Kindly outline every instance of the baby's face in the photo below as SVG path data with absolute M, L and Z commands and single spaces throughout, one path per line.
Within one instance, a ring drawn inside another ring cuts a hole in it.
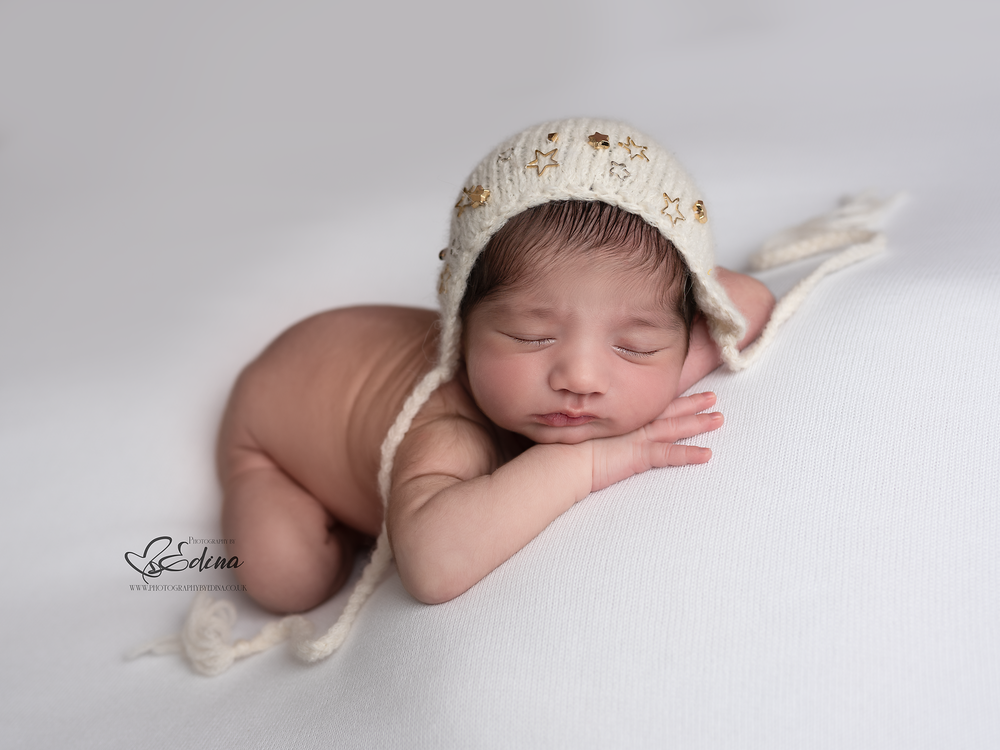
M 662 304 L 660 283 L 649 271 L 622 269 L 620 261 L 598 254 L 581 259 L 566 253 L 529 283 L 497 299 L 483 301 L 470 314 L 466 325 L 465 356 L 470 388 L 479 407 L 498 426 L 525 436 L 537 443 L 577 443 L 593 438 L 625 434 L 655 420 L 675 397 L 686 353 L 687 335 L 682 319 Z

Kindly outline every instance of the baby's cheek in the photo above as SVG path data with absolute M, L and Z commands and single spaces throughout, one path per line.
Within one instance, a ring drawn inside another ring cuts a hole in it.
M 494 363 L 483 375 L 483 387 L 487 390 L 494 405 L 502 410 L 513 407 L 519 400 L 523 400 L 526 375 L 523 368 L 514 362 L 500 360 Z
M 630 398 L 637 420 L 643 424 L 647 424 L 658 416 L 674 398 L 679 383 L 680 373 L 680 368 L 676 368 L 676 372 L 651 369 L 640 374 L 633 382 L 628 389 Z
M 511 404 L 516 403 L 521 388 L 520 379 L 523 374 L 516 364 L 504 358 L 492 357 L 475 357 L 468 364 L 468 373 L 473 396 L 477 403 L 487 416 L 496 421 L 495 415 L 509 410 Z

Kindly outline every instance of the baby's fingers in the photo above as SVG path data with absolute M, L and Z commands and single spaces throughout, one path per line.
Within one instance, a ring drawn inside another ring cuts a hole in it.
M 700 434 L 718 429 L 724 422 L 723 414 L 717 412 L 709 414 L 697 414 L 656 420 L 645 427 L 645 437 L 650 441 L 671 443 Z
M 710 449 L 702 447 L 661 443 L 648 443 L 648 463 L 652 467 L 679 466 L 704 463 L 710 460 L 712 453 Z
M 692 415 L 711 407 L 716 403 L 716 395 L 711 392 L 705 392 L 674 399 L 657 418 L 660 419 L 666 419 Z

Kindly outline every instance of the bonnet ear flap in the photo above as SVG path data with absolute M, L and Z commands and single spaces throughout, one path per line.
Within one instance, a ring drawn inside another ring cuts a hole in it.
M 740 364 L 738 344 L 745 336 L 747 329 L 746 320 L 729 298 L 721 284 L 712 275 L 704 276 L 692 273 L 691 277 L 695 288 L 695 294 L 700 311 L 704 314 L 712 340 L 719 346 L 723 361 L 732 371 L 741 370 L 745 365 Z
M 900 193 L 884 201 L 868 193 L 844 199 L 837 209 L 778 234 L 769 239 L 750 260 L 750 270 L 764 270 L 837 248 L 843 248 L 800 281 L 777 302 L 760 336 L 740 353 L 727 330 L 720 330 L 720 336 L 712 335 L 721 348 L 724 362 L 733 370 L 740 370 L 752 364 L 773 340 L 779 327 L 791 317 L 808 294 L 824 276 L 883 251 L 887 244 L 881 225 L 889 213 L 905 201 L 905 194 Z

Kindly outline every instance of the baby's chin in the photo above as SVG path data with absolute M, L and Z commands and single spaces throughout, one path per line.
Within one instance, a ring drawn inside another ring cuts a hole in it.
M 620 425 L 611 425 L 599 422 L 591 422 L 586 424 L 574 426 L 552 427 L 544 425 L 535 425 L 514 431 L 537 444 L 557 444 L 574 445 L 593 439 L 619 436 L 637 429 L 641 425 L 626 428 Z
M 581 435 L 570 435 L 565 430 L 560 434 L 546 434 L 540 435 L 536 433 L 529 434 L 519 433 L 536 444 L 554 444 L 573 445 L 581 443 L 599 436 L 593 435 L 589 436 Z

